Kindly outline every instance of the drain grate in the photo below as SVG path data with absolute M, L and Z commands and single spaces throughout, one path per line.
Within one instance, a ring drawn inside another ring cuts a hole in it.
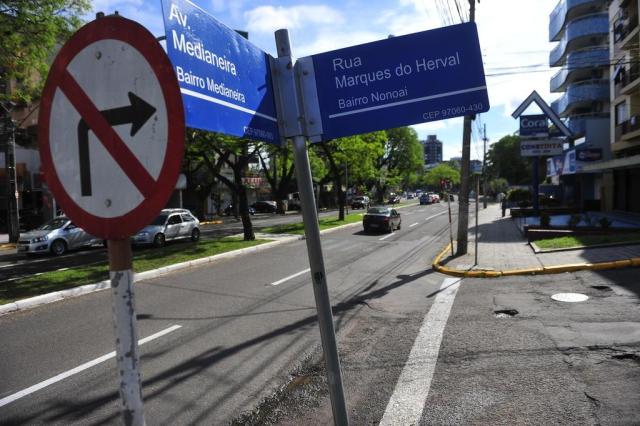
M 513 309 L 504 309 L 502 310 L 495 310 L 494 313 L 496 318 L 510 318 L 515 316 L 519 313 L 517 310 Z
M 611 287 L 604 285 L 594 285 L 590 287 L 597 290 L 606 291 L 612 291 Z
M 640 357 L 638 354 L 632 353 L 624 353 L 622 354 L 613 355 L 612 357 L 613 359 L 624 360 L 631 360 L 639 362 L 640 361 Z

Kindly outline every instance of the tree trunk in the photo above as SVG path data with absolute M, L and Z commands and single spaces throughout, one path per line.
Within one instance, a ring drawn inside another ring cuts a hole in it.
M 337 174 L 335 179 L 334 184 L 336 188 L 336 194 L 338 202 L 339 212 L 338 221 L 344 221 L 345 217 L 345 194 L 341 186 L 342 180 L 339 174 Z

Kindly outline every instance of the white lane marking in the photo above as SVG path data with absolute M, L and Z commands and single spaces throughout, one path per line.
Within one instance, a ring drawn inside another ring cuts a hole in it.
M 90 361 L 72 369 L 57 375 L 49 379 L 1 399 L 0 400 L 0 407 L 4 406 L 35 392 L 83 371 L 106 361 L 116 356 L 115 351 Z M 139 340 L 137 344 L 141 345 L 156 339 L 174 331 L 182 327 L 181 325 L 173 325 L 173 326 L 147 337 Z
M 412 224 L 408 227 L 413 227 L 418 225 L 420 223 L 417 222 Z
M 381 238 L 379 238 L 380 241 L 384 240 L 396 234 L 394 233 L 396 232 L 393 232 Z
M 292 279 L 304 274 L 310 272 L 310 268 L 308 268 L 304 270 L 291 275 L 279 280 L 272 283 L 271 284 L 272 286 L 276 286 L 285 282 Z
M 427 221 L 433 218 L 441 215 L 447 213 L 448 210 L 446 210 L 442 212 L 431 216 L 426 218 L 425 217 L 425 221 Z
M 430 310 L 425 317 L 408 358 L 396 385 L 394 392 L 389 401 L 382 419 L 379 425 L 419 424 L 425 403 L 427 399 L 436 364 L 445 326 L 461 281 L 459 278 L 446 278 L 443 282 Z

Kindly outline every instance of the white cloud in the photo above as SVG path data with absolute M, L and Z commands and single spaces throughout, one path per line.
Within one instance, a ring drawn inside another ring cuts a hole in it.
M 249 31 L 256 32 L 271 33 L 278 29 L 285 28 L 290 30 L 302 28 L 305 25 L 316 25 L 329 24 L 336 25 L 344 22 L 344 18 L 340 12 L 325 5 L 296 5 L 298 6 L 288 7 L 261 6 L 244 13 Z
M 295 47 L 296 57 L 300 57 L 324 52 L 346 47 L 379 40 L 385 38 L 384 34 L 364 30 L 362 31 L 343 32 L 329 31 L 325 31 L 318 33 L 314 40 Z

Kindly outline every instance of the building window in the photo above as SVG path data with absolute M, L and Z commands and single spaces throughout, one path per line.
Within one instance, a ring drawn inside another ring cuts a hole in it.
M 626 102 L 621 102 L 615 106 L 615 113 L 616 125 L 620 125 L 626 121 L 628 120 L 628 108 Z

